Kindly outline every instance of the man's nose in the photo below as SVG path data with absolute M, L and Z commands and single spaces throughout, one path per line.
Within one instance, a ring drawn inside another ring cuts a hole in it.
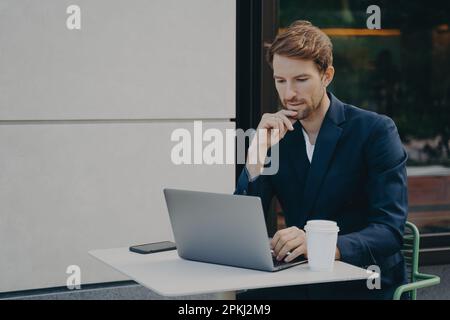
M 288 100 L 292 100 L 296 95 L 296 93 L 291 86 L 288 85 L 286 89 L 285 95 L 285 99 Z

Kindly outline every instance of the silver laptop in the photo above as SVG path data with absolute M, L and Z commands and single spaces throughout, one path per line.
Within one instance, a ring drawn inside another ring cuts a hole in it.
M 164 194 L 169 214 L 173 232 L 179 256 L 184 259 L 267 271 L 277 271 L 306 262 L 305 258 L 301 256 L 291 262 L 277 261 L 271 253 L 269 241 L 260 197 L 232 195 L 172 189 L 164 189 Z

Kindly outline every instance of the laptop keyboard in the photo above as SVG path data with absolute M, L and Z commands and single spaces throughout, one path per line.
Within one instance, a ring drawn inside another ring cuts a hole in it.
M 287 264 L 288 263 L 284 261 L 284 259 L 279 261 L 275 258 L 277 257 L 272 257 L 273 262 L 274 266 L 275 267 L 276 267 Z
M 274 267 L 276 267 L 288 264 L 304 261 L 306 260 L 304 256 L 305 255 L 300 255 L 300 256 L 289 262 L 285 262 L 284 259 L 279 261 L 274 257 L 272 255 L 272 259 L 273 261 Z
M 290 264 L 298 262 L 308 261 L 307 260 L 304 255 L 301 255 L 289 262 L 285 262 L 284 259 L 278 261 L 274 255 L 273 257 L 273 250 L 271 250 L 271 253 L 273 264 L 275 268 L 283 265 Z M 271 239 L 273 238 L 269 238 L 269 242 Z

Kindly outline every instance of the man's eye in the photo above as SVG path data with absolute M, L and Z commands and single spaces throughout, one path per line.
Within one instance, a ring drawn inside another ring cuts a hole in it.
M 282 80 L 278 80 L 275 82 L 280 83 L 284 83 L 286 81 Z
M 302 82 L 304 82 L 308 80 L 307 78 L 302 78 L 304 79 L 297 79 L 297 81 Z

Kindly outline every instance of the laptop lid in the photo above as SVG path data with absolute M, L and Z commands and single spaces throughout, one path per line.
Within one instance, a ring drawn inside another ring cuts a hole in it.
M 164 189 L 164 194 L 179 256 L 185 259 L 269 271 L 273 271 L 274 267 L 272 259 L 262 205 L 259 197 L 233 195 L 173 189 Z

